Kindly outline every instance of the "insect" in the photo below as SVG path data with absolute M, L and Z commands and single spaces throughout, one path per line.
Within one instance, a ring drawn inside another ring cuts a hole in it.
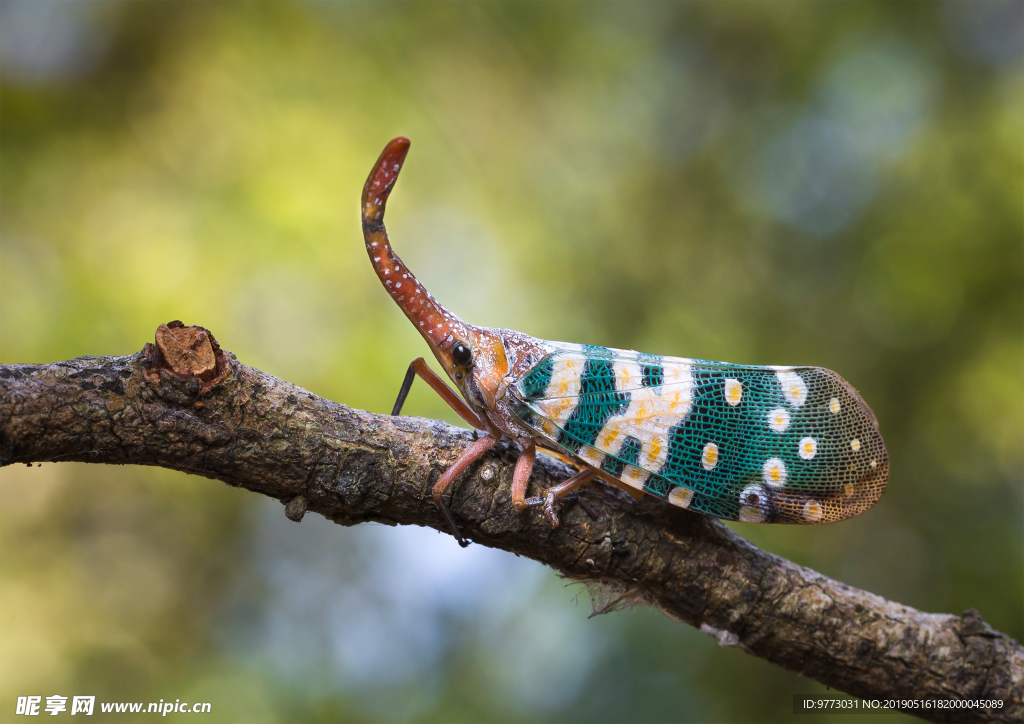
M 392 413 L 397 416 L 417 374 L 469 424 L 485 433 L 436 482 L 431 492 L 461 545 L 466 545 L 442 497 L 462 472 L 506 435 L 522 449 L 513 473 L 511 496 L 517 510 L 541 505 L 554 526 L 559 524 L 555 502 L 597 478 L 639 496 L 638 490 L 665 500 L 672 505 L 725 519 L 756 523 L 820 524 L 851 518 L 875 504 L 885 490 L 890 462 L 874 415 L 854 388 L 833 371 L 817 367 L 746 366 L 539 340 L 515 330 L 474 327 L 449 312 L 426 291 L 391 248 L 383 220 L 386 205 L 411 143 L 400 136 L 387 144 L 367 179 L 362 196 L 362 226 L 369 258 L 384 287 L 421 334 L 462 398 L 420 358 L 411 363 Z M 580 470 L 576 475 L 528 500 L 526 492 L 538 445 L 569 458 Z

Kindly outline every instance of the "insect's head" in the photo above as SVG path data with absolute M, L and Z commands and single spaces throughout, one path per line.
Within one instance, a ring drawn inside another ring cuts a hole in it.
M 469 400 L 481 402 L 489 409 L 493 409 L 500 389 L 509 371 L 509 364 L 500 330 L 494 330 L 465 325 L 466 339 L 456 339 L 446 354 L 435 354 L 451 378 Z
M 392 250 L 383 219 L 387 200 L 410 147 L 409 140 L 400 136 L 388 143 L 371 171 L 363 190 L 361 207 L 363 231 L 369 257 L 384 287 L 425 339 L 443 369 L 469 400 L 478 400 L 491 408 L 498 388 L 508 369 L 504 346 L 499 332 L 470 325 L 451 313 L 432 297 Z

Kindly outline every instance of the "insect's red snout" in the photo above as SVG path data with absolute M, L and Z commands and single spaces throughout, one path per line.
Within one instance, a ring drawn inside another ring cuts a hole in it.
M 404 137 L 397 137 L 388 143 L 378 159 L 369 176 L 363 190 L 361 212 L 364 225 L 382 222 L 387 200 L 394 185 L 410 147 L 410 141 Z

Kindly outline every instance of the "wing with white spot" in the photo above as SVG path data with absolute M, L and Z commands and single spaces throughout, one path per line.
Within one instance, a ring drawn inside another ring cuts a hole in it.
M 522 423 L 553 444 L 627 484 L 678 505 L 726 519 L 753 522 L 824 523 L 847 519 L 871 507 L 884 492 L 888 474 L 888 457 L 873 414 L 854 389 L 833 371 L 811 367 L 761 367 L 647 355 L 630 351 L 551 344 L 556 348 L 509 389 L 513 410 Z

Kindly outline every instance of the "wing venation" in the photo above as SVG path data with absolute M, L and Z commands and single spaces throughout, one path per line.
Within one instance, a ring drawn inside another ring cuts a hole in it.
M 817 367 L 762 367 L 647 355 L 636 352 L 597 347 L 567 348 L 557 348 L 509 389 L 517 417 L 541 437 L 625 483 L 684 507 L 727 519 L 753 522 L 828 523 L 852 517 L 872 506 L 883 493 L 888 477 L 888 457 L 873 414 L 855 390 L 836 373 Z

